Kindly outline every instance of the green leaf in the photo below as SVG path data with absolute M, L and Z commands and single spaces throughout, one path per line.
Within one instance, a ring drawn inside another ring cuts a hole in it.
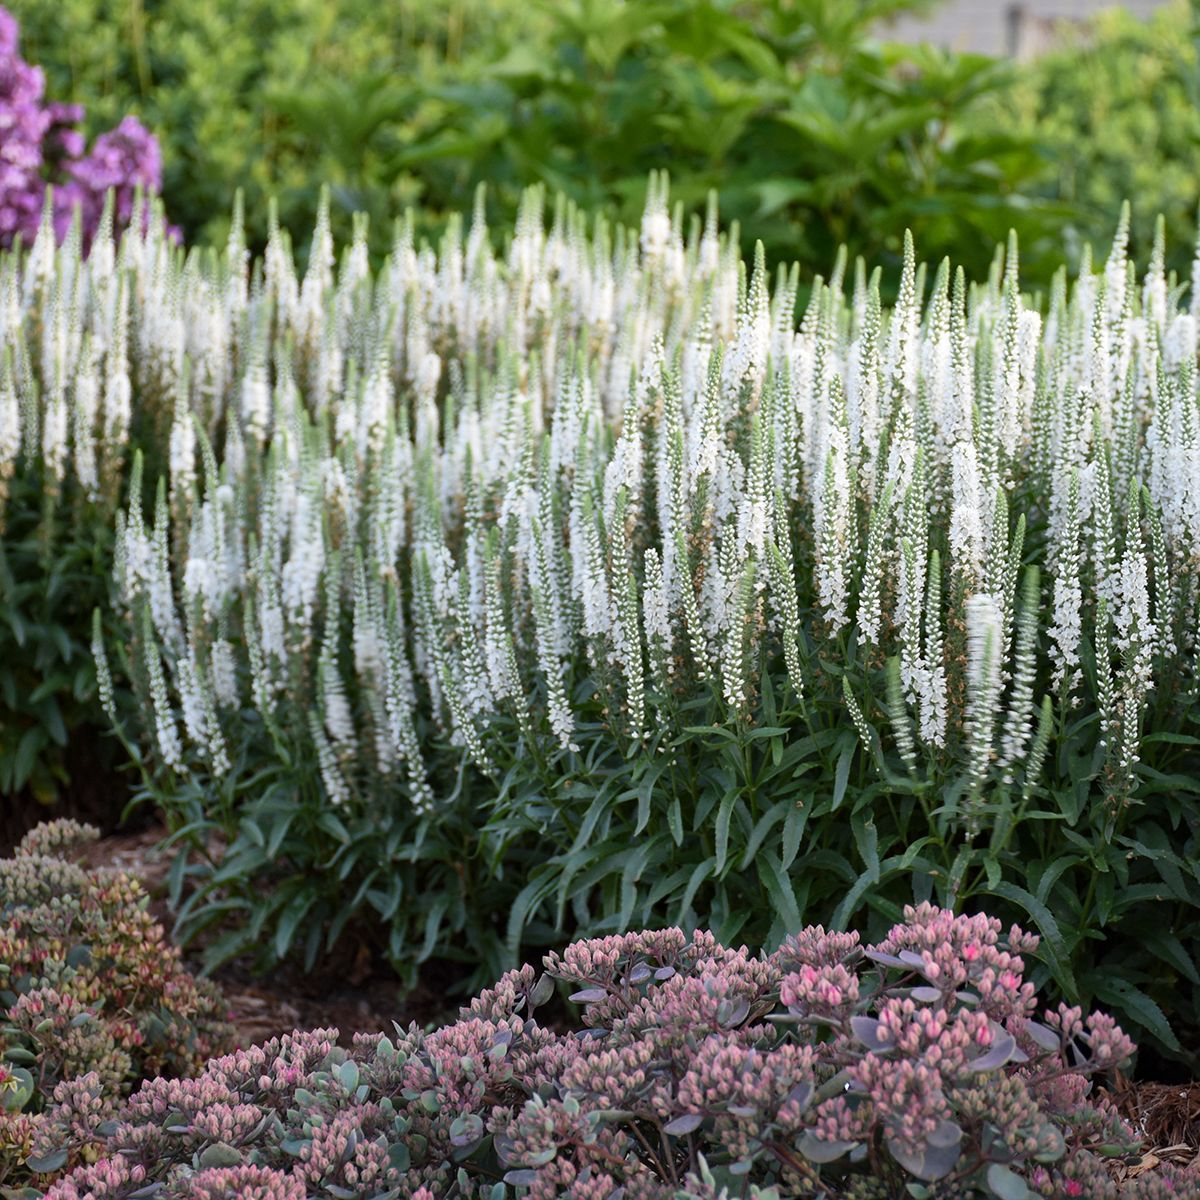
M 684 829 L 681 805 L 678 797 L 673 797 L 667 809 L 668 826 L 672 839 L 676 846 L 683 845 Z
M 278 857 L 280 849 L 296 814 L 296 810 L 293 806 L 289 811 L 279 814 L 273 819 L 266 842 L 265 849 L 266 855 L 269 860 L 274 860 Z
M 353 1094 L 358 1087 L 360 1075 L 357 1063 L 352 1059 L 347 1059 L 335 1069 L 338 1079 L 347 1092 Z
M 754 859 L 768 834 L 786 815 L 785 805 L 776 804 L 760 818 L 747 842 L 745 850 L 739 864 L 739 870 L 745 870 Z
M 1004 881 L 986 890 L 990 893 L 1006 899 L 1018 906 L 1033 921 L 1044 940 L 1041 949 L 1059 984 L 1070 994 L 1077 994 L 1077 989 L 1074 974 L 1071 968 L 1067 948 L 1057 922 L 1048 907 L 1025 889 L 1008 881 Z
M 35 1083 L 33 1075 L 24 1067 L 16 1066 L 9 1068 L 9 1073 L 16 1082 L 16 1087 L 6 1089 L 0 1093 L 0 1103 L 7 1112 L 21 1112 L 32 1098 L 35 1090 Z
M 32 727 L 22 735 L 15 754 L 12 777 L 9 786 L 11 791 L 20 791 L 27 783 L 36 763 L 38 754 L 46 744 L 46 735 L 41 727 Z
M 1161 960 L 1176 969 L 1193 984 L 1200 985 L 1200 976 L 1194 960 L 1177 937 L 1165 930 L 1158 929 L 1148 932 L 1142 939 L 1144 945 Z
M 240 1165 L 243 1161 L 243 1157 L 240 1151 L 227 1143 L 217 1142 L 206 1147 L 199 1155 L 198 1162 L 202 1168 L 225 1168 Z
M 426 915 L 423 945 L 418 954 L 418 962 L 424 962 L 432 955 L 438 942 L 438 937 L 443 916 L 449 907 L 451 898 L 447 895 L 443 894 L 435 897 Z
M 777 865 L 769 853 L 763 853 L 756 859 L 760 879 L 766 888 L 771 901 L 787 932 L 791 933 L 798 932 L 802 927 L 802 912 L 786 870 Z
M 784 871 L 788 871 L 798 854 L 810 810 L 801 803 L 789 808 L 785 817 L 781 847 L 781 866 Z
M 291 947 L 298 926 L 315 902 L 316 896 L 311 892 L 304 891 L 295 896 L 284 908 L 277 922 L 273 939 L 274 950 L 278 958 L 285 958 Z
M 572 845 L 570 853 L 574 854 L 584 849 L 591 843 L 596 826 L 612 800 L 612 794 L 607 788 L 602 788 L 595 796 L 588 808 L 578 833 Z
M 878 850 L 878 833 L 873 817 L 856 812 L 851 818 L 851 828 L 861 859 L 865 863 L 870 882 L 874 883 L 879 881 L 880 869 Z
M 836 811 L 840 806 L 845 795 L 856 744 L 855 738 L 852 734 L 838 758 L 835 772 L 831 811 Z
M 621 877 L 621 905 L 618 923 L 621 928 L 627 928 L 636 900 L 636 885 L 646 868 L 651 857 L 662 850 L 662 837 L 642 843 L 632 854 L 626 855 Z
M 733 809 L 740 799 L 740 791 L 731 788 L 724 796 L 718 810 L 714 831 L 716 873 L 718 877 L 723 876 L 728 854 L 729 832 Z
M 710 856 L 694 868 L 681 898 L 678 911 L 681 923 L 688 912 L 700 887 L 713 874 L 716 864 L 716 856 Z
M 44 1155 L 31 1155 L 24 1161 L 30 1170 L 38 1174 L 49 1174 L 60 1170 L 68 1160 L 68 1152 L 66 1148 L 61 1148 Z
M 239 828 L 244 836 L 257 848 L 262 849 L 266 847 L 266 840 L 261 829 L 253 819 L 248 817 L 239 822 Z
M 653 780 L 647 780 L 638 789 L 638 807 L 637 818 L 633 836 L 639 836 L 649 823 L 650 817 L 652 794 L 654 785 Z
M 1026 1200 L 1033 1195 L 1022 1178 L 1008 1167 L 998 1163 L 990 1163 L 987 1169 L 986 1181 L 989 1188 L 998 1200 Z
M 865 893 L 879 882 L 868 868 L 857 877 L 838 905 L 830 922 L 831 928 L 838 930 L 847 930 L 850 919 L 856 911 Z
M 1094 983 L 1095 994 L 1107 1007 L 1115 1008 L 1131 1016 L 1161 1043 L 1174 1052 L 1180 1052 L 1180 1044 L 1161 1008 L 1151 997 L 1127 980 L 1117 976 L 1103 974 Z
M 552 872 L 531 879 L 518 894 L 511 907 L 507 925 L 506 942 L 510 957 L 514 960 L 519 960 L 520 948 L 526 923 L 530 914 L 554 891 L 559 881 Z
M 351 842 L 351 834 L 344 824 L 332 811 L 325 809 L 318 815 L 316 823 L 322 829 L 333 836 L 337 841 L 347 844 Z

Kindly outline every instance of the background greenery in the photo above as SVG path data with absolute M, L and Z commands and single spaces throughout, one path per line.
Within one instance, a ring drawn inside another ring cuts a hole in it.
M 1180 270 L 1187 267 L 1195 152 L 1200 131 L 1194 16 L 1186 0 L 1174 0 L 1148 25 L 1110 13 L 1081 44 L 1028 67 L 875 40 L 881 16 L 930 5 L 926 0 L 462 0 L 377 5 L 368 0 L 112 0 L 11 0 L 29 59 L 44 66 L 53 96 L 85 102 L 94 129 L 108 128 L 128 110 L 142 116 L 162 140 L 167 207 L 189 240 L 224 238 L 234 190 L 245 188 L 252 249 L 265 242 L 269 194 L 298 246 L 307 246 L 320 182 L 332 182 L 338 234 L 347 234 L 352 210 L 371 212 L 378 250 L 387 244 L 391 216 L 412 203 L 427 231 L 469 204 L 474 185 L 486 180 L 493 224 L 510 222 L 521 186 L 538 181 L 629 222 L 639 216 L 648 170 L 669 164 L 674 197 L 695 208 L 719 184 L 724 215 L 739 221 L 747 249 L 761 237 L 770 256 L 828 272 L 840 241 L 873 262 L 897 257 L 902 230 L 910 226 L 932 262 L 951 251 L 970 273 L 985 274 L 992 248 L 1012 226 L 1020 232 L 1026 279 L 1044 283 L 1067 245 L 1104 241 L 1121 198 L 1136 197 L 1135 233 L 1148 239 L 1156 212 L 1164 211 Z
M 1073 206 L 1074 213 L 1065 233 L 1073 238 L 1090 237 L 1102 244 L 1105 224 L 1126 198 L 1133 202 L 1133 237 L 1143 248 L 1151 245 L 1157 213 L 1165 216 L 1168 244 L 1175 242 L 1171 263 L 1185 279 L 1191 272 L 1188 249 L 1193 240 L 1198 196 L 1196 162 L 1200 144 L 1200 57 L 1198 53 L 1197 5 L 1178 0 L 1163 7 L 1150 20 L 1139 20 L 1117 7 L 1099 15 L 1092 38 L 1048 55 L 1019 72 L 995 111 L 1003 123 L 1015 116 L 1024 132 L 1041 143 L 1049 166 L 1039 183 L 1039 193 Z

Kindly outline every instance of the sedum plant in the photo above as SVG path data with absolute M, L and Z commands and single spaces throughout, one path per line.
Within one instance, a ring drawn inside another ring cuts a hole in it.
M 178 952 L 146 910 L 147 898 L 132 876 L 77 865 L 71 854 L 97 835 L 97 830 L 65 819 L 39 825 L 25 837 L 12 857 L 0 861 L 0 1187 L 12 1189 L 78 1160 L 57 1149 L 41 1150 L 44 1140 L 65 1124 L 87 1115 L 100 1120 L 132 1085 L 149 1076 L 187 1074 L 228 1044 L 230 1033 L 218 993 L 210 984 L 197 982 L 182 966 Z M 88 1090 L 88 1106 L 74 1109 L 70 1098 L 83 1086 Z
M 1133 1140 L 1107 1101 L 1092 1094 L 1090 1076 L 1117 1066 L 1133 1047 L 1109 1017 L 1062 1006 L 1041 1014 L 1021 956 L 1038 940 L 986 916 L 962 917 L 922 904 L 873 946 L 853 934 L 808 928 L 765 958 L 723 947 L 711 934 L 668 929 L 579 942 L 546 958 L 544 976 L 526 965 L 474 999 L 457 1022 L 431 1032 L 397 1027 L 396 1036 L 358 1035 L 351 1050 L 336 1049 L 334 1030 L 299 1033 L 212 1061 L 194 1080 L 146 1082 L 104 1129 L 99 1160 L 55 1184 L 45 1200 L 296 1198 L 577 1197 L 691 1198 L 809 1196 L 851 1200 L 1165 1197 L 1190 1194 L 1195 1175 L 1144 1175 L 1119 1188 L 1102 1161 L 1129 1151 Z M 568 984 L 578 1017 L 566 1028 L 539 1025 L 533 1014 L 558 982 Z M 100 1136 L 84 1115 L 62 1129 L 72 1153 L 80 1153 Z M 72 1113 L 88 1114 L 91 1094 L 82 1086 L 71 1095 Z
M 143 800 L 163 808 L 182 846 L 171 878 L 185 936 L 208 930 L 210 961 L 254 947 L 266 963 L 301 947 L 311 960 L 352 930 L 409 972 L 434 952 L 495 969 L 569 929 L 605 933 L 662 919 L 773 944 L 811 919 L 884 930 L 909 901 L 992 908 L 1040 929 L 1044 969 L 1072 1000 L 1103 1002 L 1173 1052 L 1183 1053 L 1158 1004 L 1170 996 L 1183 1023 L 1200 1017 L 1179 995 L 1197 975 L 1195 632 L 1197 522 L 1188 481 L 1196 448 L 1196 317 L 1157 240 L 1139 277 L 1124 213 L 1106 262 L 1038 296 L 1022 292 L 1015 239 L 975 284 L 947 262 L 925 268 L 909 240 L 894 307 L 880 301 L 880 274 L 840 257 L 798 308 L 799 271 L 745 262 L 715 211 L 687 222 L 656 175 L 640 229 L 613 228 L 531 190 L 504 253 L 493 251 L 481 204 L 432 248 L 402 219 L 383 270 L 371 272 L 365 221 L 339 256 L 323 209 L 303 273 L 278 227 L 261 262 L 249 263 L 239 221 L 225 249 L 183 252 L 151 225 L 86 258 L 44 236 L 30 254 L 6 261 L 5 341 L 19 347 L 3 395 L 18 429 L 67 430 L 49 461 L 68 476 L 95 443 L 94 396 L 130 397 L 145 455 L 132 471 L 114 545 L 117 638 L 96 637 L 102 695 L 133 688 L 140 718 L 114 721 L 141 772 Z M 77 329 L 111 330 L 87 356 Z

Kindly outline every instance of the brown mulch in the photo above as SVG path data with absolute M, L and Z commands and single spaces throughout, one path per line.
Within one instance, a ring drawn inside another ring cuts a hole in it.
M 1118 1178 L 1132 1178 L 1163 1165 L 1182 1167 L 1200 1163 L 1200 1083 L 1166 1083 L 1133 1081 L 1121 1075 L 1110 1095 L 1120 1113 L 1143 1139 L 1145 1148 L 1139 1161 L 1116 1168 Z
M 348 1045 L 355 1032 L 393 1032 L 393 1021 L 404 1027 L 413 1022 L 424 1025 L 457 1015 L 458 1005 L 450 995 L 454 979 L 437 977 L 436 968 L 413 989 L 405 990 L 396 976 L 369 956 L 364 946 L 351 960 L 310 974 L 289 964 L 264 976 L 254 976 L 247 963 L 236 961 L 218 968 L 211 976 L 228 1000 L 238 1045 L 245 1046 L 299 1029 L 338 1028 L 341 1042 Z M 128 834 L 112 834 L 87 847 L 83 856 L 89 864 L 123 870 L 137 877 L 151 897 L 152 912 L 170 930 L 172 919 L 166 900 L 166 878 L 171 856 L 158 848 L 165 834 L 159 825 Z M 183 957 L 192 969 L 198 972 L 203 945 L 188 946 Z
M 406 996 L 397 982 L 383 979 L 341 986 L 318 992 L 314 986 L 302 991 L 291 986 L 271 987 L 234 977 L 237 973 L 218 971 L 214 976 L 228 999 L 239 1046 L 245 1046 L 298 1029 L 337 1028 L 340 1042 L 348 1044 L 356 1032 L 393 1032 L 393 1021 L 404 1027 L 413 1021 L 424 1024 L 431 1020 L 429 998 Z M 457 1007 L 445 1011 L 446 1016 L 457 1011 Z

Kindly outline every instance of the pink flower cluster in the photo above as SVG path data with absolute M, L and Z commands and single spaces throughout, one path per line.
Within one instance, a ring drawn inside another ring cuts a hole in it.
M 85 240 L 90 240 L 101 220 L 107 193 L 113 191 L 117 225 L 126 225 L 132 217 L 136 189 L 156 192 L 161 184 L 161 158 L 156 138 L 134 117 L 126 116 L 116 128 L 97 137 L 89 152 L 78 126 L 85 113 L 80 105 L 46 102 L 43 70 L 24 62 L 19 53 L 19 28 L 16 19 L 0 6 L 0 248 L 10 246 L 18 236 L 28 245 L 36 235 L 43 212 L 48 184 L 53 186 L 52 214 L 57 238 L 63 239 L 78 208 Z
M 479 1198 L 504 1194 L 533 1200 L 806 1195 L 870 1200 L 903 1195 L 999 1198 L 1015 1195 L 1133 1200 L 1197 1194 L 1198 1177 L 1166 1174 L 1117 1185 L 1099 1156 L 1133 1148 L 1131 1135 L 1107 1103 L 1092 1096 L 1089 1077 L 1126 1059 L 1134 1048 L 1109 1019 L 1062 1007 L 1038 1021 L 1022 955 L 1036 950 L 1038 940 L 983 917 L 961 917 L 925 905 L 913 908 L 878 946 L 862 946 L 857 936 L 809 928 L 769 957 L 723 947 L 709 934 L 667 930 L 584 941 L 546 959 L 542 978 L 529 966 L 508 974 L 443 1029 L 357 1037 L 347 1053 L 329 1029 L 295 1035 L 212 1061 L 196 1080 L 148 1082 L 123 1105 L 114 1128 L 78 1140 L 90 1105 L 72 1104 L 73 1154 L 100 1158 L 51 1187 L 46 1200 L 131 1200 L 154 1187 L 164 1200 L 395 1196 Z M 565 983 L 583 1015 L 576 1029 L 541 1026 L 531 1015 L 556 982 Z

